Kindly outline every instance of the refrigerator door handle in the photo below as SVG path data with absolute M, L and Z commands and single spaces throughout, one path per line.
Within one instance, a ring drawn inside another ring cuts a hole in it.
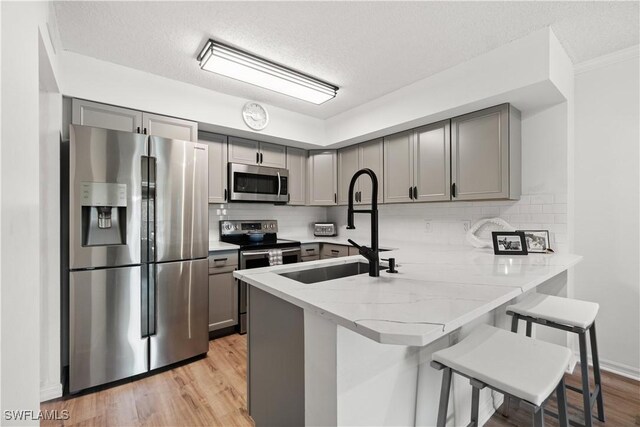
M 148 244 L 149 262 L 155 262 L 156 258 L 155 250 L 156 246 L 155 238 L 156 226 L 156 200 L 157 188 L 156 171 L 157 163 L 155 157 L 149 157 L 149 175 L 148 180 L 149 184 L 148 193 L 148 233 L 149 231 L 148 240 Z
M 157 268 L 155 264 L 151 264 L 147 267 L 149 268 L 148 303 L 149 316 L 148 319 L 149 324 L 148 327 L 148 336 L 156 335 L 157 315 L 157 294 L 156 290 L 157 278 Z

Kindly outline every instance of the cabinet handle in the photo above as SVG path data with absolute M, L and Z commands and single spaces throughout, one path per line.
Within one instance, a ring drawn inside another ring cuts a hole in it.
M 229 259 L 227 258 L 216 258 L 218 259 L 213 259 L 214 262 L 219 262 L 226 261 Z
M 224 192 L 223 200 L 226 201 L 227 201 L 227 191 L 228 191 L 225 187 Z
M 262 165 L 263 161 L 263 153 L 260 153 L 260 162 Z
M 331 249 L 331 252 L 334 253 L 338 253 L 341 251 L 337 250 Z
M 140 129 L 141 129 L 139 125 L 136 129 L 136 133 L 140 133 Z
M 454 182 L 451 186 L 451 193 L 452 197 L 456 198 L 456 185 Z
M 260 153 L 256 152 L 256 163 L 259 164 L 260 162 Z
M 413 192 L 411 187 L 409 187 L 409 196 L 412 201 L 413 199 Z
M 143 132 L 146 136 L 147 132 L 147 130 L 146 126 L 143 130 Z
M 305 249 L 306 252 L 312 252 L 316 250 L 312 248 L 310 249 Z
M 416 201 L 418 197 L 418 193 L 417 186 L 414 186 L 413 191 L 413 196 Z
M 334 193 L 334 203 L 337 203 L 337 193 Z

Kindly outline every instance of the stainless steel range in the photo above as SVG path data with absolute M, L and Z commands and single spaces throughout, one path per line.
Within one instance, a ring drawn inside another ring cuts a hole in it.
M 280 239 L 277 237 L 278 225 L 276 220 L 224 220 L 219 222 L 220 228 L 220 240 L 227 243 L 239 245 L 239 259 L 240 269 L 247 269 L 265 267 L 281 263 L 287 264 L 300 262 L 301 256 L 300 242 L 291 240 Z M 242 335 L 247 332 L 247 283 L 240 282 L 239 297 L 239 330 Z

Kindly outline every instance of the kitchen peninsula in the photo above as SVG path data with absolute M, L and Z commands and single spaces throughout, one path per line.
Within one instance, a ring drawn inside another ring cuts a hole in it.
M 282 275 L 291 272 L 362 262 L 365 258 L 356 256 L 291 265 L 237 271 L 233 275 L 249 284 L 249 349 L 248 364 L 249 412 L 258 425 L 435 425 L 441 374 L 430 367 L 431 353 L 455 343 L 481 322 L 509 328 L 503 306 L 530 292 L 566 295 L 567 269 L 581 261 L 581 256 L 566 254 L 534 254 L 518 257 L 493 255 L 492 250 L 457 246 L 429 246 L 386 241 L 385 246 L 400 248 L 384 253 L 385 258 L 396 257 L 399 273 L 391 274 L 382 269 L 378 278 L 360 274 L 307 284 Z M 457 379 L 454 383 L 450 413 L 456 425 L 466 425 L 469 418 L 470 397 L 468 381 Z M 503 399 L 501 395 L 483 389 L 480 412 L 482 421 L 486 420 Z M 551 339 L 566 344 L 566 337 L 557 335 Z

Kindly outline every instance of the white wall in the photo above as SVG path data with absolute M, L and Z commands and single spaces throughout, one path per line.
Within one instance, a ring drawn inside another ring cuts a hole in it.
M 60 54 L 61 84 L 63 95 L 80 98 L 211 124 L 202 129 L 222 133 L 232 131 L 234 135 L 266 141 L 304 146 L 300 143 L 324 145 L 325 129 L 323 120 L 268 105 L 270 124 L 264 131 L 258 132 L 250 131 L 242 120 L 241 111 L 242 107 L 248 100 L 199 87 L 178 81 L 67 51 Z
M 50 49 L 50 44 L 41 46 L 38 38 L 48 39 L 46 25 L 50 10 L 50 4 L 42 2 L 25 3 L 13 2 L 1 2 L 2 12 L 2 70 L 1 81 L 2 91 L 0 165 L 0 228 L 1 232 L 0 291 L 2 295 L 0 341 L 2 345 L 2 358 L 0 368 L 1 411 L 0 425 L 37 425 L 39 421 L 30 419 L 23 420 L 7 419 L 4 410 L 32 410 L 37 412 L 39 408 L 40 370 L 40 231 L 39 223 L 40 211 L 39 130 L 39 65 L 40 49 Z M 55 72 L 55 61 L 48 65 Z M 51 51 L 43 56 L 51 59 Z
M 640 127 L 638 46 L 634 49 L 577 67 L 575 115 L 576 124 L 575 163 L 575 252 L 584 256 L 584 261 L 576 267 L 575 298 L 599 302 L 600 308 L 597 323 L 601 364 L 632 376 L 640 377 L 640 275 L 639 224 L 640 220 L 639 201 L 639 165 Z

